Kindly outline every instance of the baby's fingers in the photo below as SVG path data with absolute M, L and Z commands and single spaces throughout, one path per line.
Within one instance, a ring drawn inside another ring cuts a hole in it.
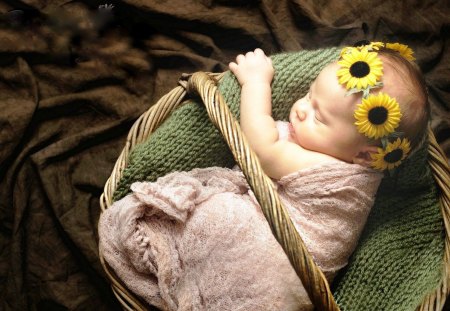
M 266 56 L 263 50 L 259 48 L 256 48 L 254 52 L 254 54 L 258 56 L 262 56 L 264 57 Z
M 272 62 L 270 57 L 266 56 L 266 55 L 262 49 L 258 48 L 256 50 L 255 48 L 254 54 L 259 57 L 262 58 L 264 58 L 269 65 L 272 65 Z
M 238 64 L 243 62 L 244 60 L 245 62 L 245 56 L 243 54 L 239 54 L 236 58 L 236 63 Z
M 230 62 L 229 64 L 229 68 L 233 73 L 237 70 L 238 66 L 235 62 Z
M 255 56 L 254 52 L 250 51 L 246 53 L 245 57 L 247 58 L 251 58 Z

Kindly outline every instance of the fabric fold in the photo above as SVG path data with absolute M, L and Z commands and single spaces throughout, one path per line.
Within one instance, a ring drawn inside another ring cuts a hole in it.
M 293 269 L 282 249 L 275 239 L 241 171 L 214 167 L 186 172 L 176 172 L 163 177 L 154 182 L 136 182 L 131 186 L 132 193 L 114 204 L 102 214 L 99 224 L 100 248 L 104 258 L 130 289 L 151 304 L 166 310 L 310 310 L 312 306 L 300 280 Z M 280 197 L 313 258 L 331 281 L 336 272 L 345 265 L 356 244 L 372 204 L 381 176 L 372 170 L 339 161 L 334 161 L 326 164 L 299 171 L 284 177 L 276 183 Z

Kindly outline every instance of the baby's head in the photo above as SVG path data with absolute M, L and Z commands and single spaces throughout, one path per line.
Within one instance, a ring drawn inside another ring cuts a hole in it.
M 312 84 L 306 96 L 296 102 L 291 109 L 290 118 L 294 134 L 298 144 L 306 149 L 329 155 L 347 162 L 376 167 L 382 169 L 395 167 L 409 151 L 417 149 L 426 136 L 427 125 L 430 112 L 424 80 L 417 66 L 405 58 L 397 51 L 375 46 L 380 49 L 361 56 L 362 47 L 344 50 L 341 61 L 331 63 L 324 68 Z M 402 133 L 402 139 L 397 140 L 394 136 Z M 373 85 L 382 81 L 383 86 Z M 375 86 L 367 88 L 367 84 Z
M 383 48 L 378 53 L 384 65 L 384 73 L 382 81 L 385 81 L 382 91 L 395 98 L 399 104 L 402 115 L 399 125 L 395 132 L 402 132 L 406 138 L 410 141 L 411 149 L 413 151 L 417 150 L 421 145 L 427 136 L 427 130 L 430 117 L 430 108 L 425 80 L 420 69 L 417 64 L 407 59 L 395 50 Z

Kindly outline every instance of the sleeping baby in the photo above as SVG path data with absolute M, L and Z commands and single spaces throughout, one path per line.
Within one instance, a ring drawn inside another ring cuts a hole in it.
M 288 121 L 275 121 L 272 116 L 271 87 L 274 71 L 271 61 L 260 49 L 238 56 L 229 66 L 241 85 L 240 124 L 250 146 L 257 156 L 264 171 L 273 181 L 281 200 L 312 257 L 330 282 L 338 271 L 345 266 L 357 243 L 384 172 L 393 172 L 407 156 L 419 147 L 426 133 L 429 111 L 425 87 L 418 68 L 392 45 L 377 42 L 343 49 L 339 60 L 326 66 L 310 86 L 309 92 L 292 106 Z M 175 172 L 160 178 L 155 182 L 137 182 L 131 185 L 132 193 L 115 203 L 102 214 L 99 223 L 100 250 L 104 258 L 128 288 L 150 304 L 164 310 L 313 310 L 312 305 L 298 277 L 281 247 L 273 236 L 259 205 L 240 170 L 214 167 L 182 172 Z

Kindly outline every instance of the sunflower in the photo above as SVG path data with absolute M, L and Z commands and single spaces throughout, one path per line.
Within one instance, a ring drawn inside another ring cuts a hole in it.
M 383 68 L 381 60 L 376 56 L 379 55 L 375 52 L 369 52 L 365 46 L 360 50 L 357 48 L 344 48 L 348 51 L 342 55 L 342 59 L 337 63 L 342 66 L 337 72 L 337 76 L 340 84 L 346 84 L 346 88 L 349 89 L 356 88 L 360 90 L 365 89 L 369 86 L 374 86 L 382 75 L 382 70 Z
M 387 94 L 381 92 L 375 95 L 371 94 L 367 98 L 363 98 L 361 103 L 357 105 L 354 115 L 356 120 L 355 124 L 357 127 L 359 132 L 362 133 L 368 137 L 376 139 L 388 135 L 393 132 L 398 126 L 402 115 L 400 111 L 400 107 L 398 103 L 395 99 L 388 96 Z
M 380 170 L 384 170 L 386 169 L 391 170 L 396 167 L 400 165 L 401 163 L 407 156 L 410 151 L 410 144 L 407 138 L 402 139 L 398 138 L 393 142 L 388 144 L 386 149 L 378 148 L 378 152 L 375 154 L 370 154 L 373 161 L 371 164 L 373 168 Z
M 401 56 L 410 61 L 414 61 L 415 59 L 415 57 L 413 55 L 413 50 L 406 45 L 398 43 L 386 43 L 386 48 L 394 50 L 399 52 Z

